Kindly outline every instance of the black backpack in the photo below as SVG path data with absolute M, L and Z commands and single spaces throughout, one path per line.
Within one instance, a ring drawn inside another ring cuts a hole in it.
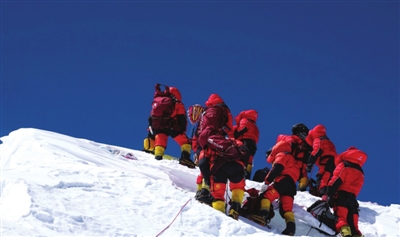
M 271 170 L 267 167 L 265 167 L 265 168 L 257 170 L 254 175 L 252 180 L 258 182 L 264 182 L 265 178 L 269 172 Z
M 318 220 L 323 223 L 336 232 L 336 226 L 335 228 L 336 222 L 336 217 L 330 210 L 328 202 L 323 201 L 321 200 L 317 200 L 317 201 L 307 208 L 307 212 L 311 213 Z

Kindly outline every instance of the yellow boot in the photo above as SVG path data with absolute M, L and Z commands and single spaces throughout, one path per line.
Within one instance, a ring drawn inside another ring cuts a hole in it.
M 204 178 L 202 180 L 202 188 L 204 188 L 208 190 L 209 191 L 210 191 L 210 187 L 206 182 Z
M 201 190 L 203 185 L 202 184 L 202 183 L 198 184 L 197 185 L 197 191 L 200 191 Z
M 286 227 L 284 231 L 281 233 L 284 235 L 294 236 L 296 227 L 295 226 L 295 222 L 294 213 L 292 212 L 285 212 L 284 214 L 284 218 L 286 223 Z
M 143 151 L 150 153 L 153 153 L 154 155 L 154 148 L 155 144 L 153 143 L 155 143 L 154 139 L 150 138 L 151 137 L 146 137 L 144 140 L 144 147 Z
M 306 190 L 308 183 L 308 179 L 307 177 L 304 177 L 300 178 L 298 186 L 298 190 L 301 191 L 306 191 Z
M 225 202 L 221 200 L 217 200 L 212 202 L 212 207 L 215 209 L 220 211 L 225 214 Z
M 185 151 L 186 152 L 190 154 L 191 150 L 191 145 L 189 144 L 183 144 L 181 147 L 181 152 Z
M 260 214 L 262 214 L 264 216 L 268 216 L 270 208 L 271 203 L 269 199 L 263 198 L 261 200 L 260 210 Z M 267 215 L 264 215 L 265 214 Z
M 232 190 L 232 201 L 235 202 L 242 203 L 244 195 L 244 190 L 239 189 L 236 189 Z
M 155 159 L 157 160 L 161 160 L 163 159 L 163 155 L 164 155 L 165 148 L 161 146 L 156 146 L 154 150 Z
M 352 237 L 350 226 L 346 225 L 344 227 L 343 225 L 340 229 L 340 233 L 342 237 Z
M 229 216 L 230 216 L 236 220 L 240 219 L 239 218 L 239 214 L 241 206 L 242 201 L 244 196 L 244 190 L 239 189 L 236 189 L 232 190 L 232 199 L 231 206 L 229 212 Z
M 270 218 L 269 218 L 271 202 L 267 199 L 266 198 L 262 198 L 261 201 L 260 209 L 259 213 L 250 215 L 250 219 L 251 219 L 260 224 L 264 226 L 268 224 L 270 222 Z
M 202 203 L 212 206 L 212 204 L 213 198 L 210 192 L 210 187 L 205 182 L 203 178 L 202 184 L 199 185 L 198 188 L 200 187 L 200 191 L 197 191 L 198 195 L 197 194 L 196 200 L 197 200 Z
M 186 166 L 190 168 L 195 168 L 195 164 L 190 158 L 191 145 L 189 144 L 183 144 L 181 147 L 181 156 L 179 160 L 179 164 Z
M 271 203 L 269 199 L 263 198 L 262 197 L 261 202 L 259 214 L 261 216 L 265 223 L 269 223 L 270 219 L 268 218 L 270 213 L 270 209 Z

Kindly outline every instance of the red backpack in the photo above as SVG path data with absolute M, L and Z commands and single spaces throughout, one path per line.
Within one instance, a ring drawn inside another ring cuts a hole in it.
M 212 135 L 207 139 L 208 145 L 211 150 L 215 152 L 216 157 L 214 161 L 214 165 L 211 172 L 216 170 L 220 168 L 224 163 L 229 162 L 237 161 L 247 163 L 249 157 L 249 153 L 247 147 L 243 145 L 243 143 L 237 140 L 232 140 L 227 138 L 220 134 L 215 134 L 217 135 Z
M 169 125 L 170 120 L 173 113 L 175 109 L 175 104 L 177 100 L 169 91 L 169 87 L 164 85 L 165 89 L 161 92 L 160 85 L 162 84 L 157 84 L 155 88 L 156 88 L 156 91 L 154 95 L 154 98 L 151 105 L 152 106 L 151 110 L 150 115 L 152 119 L 152 128 L 155 129 L 160 129 L 164 128 Z
M 151 113 L 150 113 L 152 117 L 159 117 L 170 118 L 175 108 L 175 102 L 176 100 L 170 92 L 168 86 L 163 86 L 165 87 L 164 91 L 161 91 L 160 86 L 160 84 L 157 84 L 155 88 L 156 88 L 156 91 L 154 95 L 154 100 L 153 98 Z
M 221 134 L 222 130 L 221 129 L 225 126 L 228 121 L 226 107 L 222 105 L 218 105 L 216 106 L 210 107 L 206 109 L 202 116 L 202 118 L 200 121 L 200 128 L 199 132 L 198 141 L 199 145 L 204 148 L 208 143 L 207 139 L 212 135 Z
M 226 125 L 228 121 L 228 117 L 227 116 L 229 112 L 229 110 L 226 106 L 221 104 L 222 105 L 215 105 L 206 109 L 202 117 L 202 119 L 200 125 L 202 129 L 206 129 L 207 128 L 211 129 L 215 131 L 219 131 L 222 127 L 226 126 Z

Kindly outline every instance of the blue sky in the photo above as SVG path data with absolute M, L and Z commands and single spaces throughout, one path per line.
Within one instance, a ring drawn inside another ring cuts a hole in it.
M 301 122 L 311 128 L 318 124 L 326 125 L 328 135 L 340 153 L 353 145 L 365 151 L 370 156 L 365 165 L 365 183 L 358 199 L 386 205 L 399 202 L 399 143 L 399 3 L 394 1 L 379 2 L 283 1 L 226 2 L 198 1 L 157 1 L 143 2 L 127 1 L 111 2 L 79 1 L 29 2 L 1 1 L 1 137 L 21 127 L 31 127 L 53 131 L 76 137 L 134 149 L 142 149 L 155 84 L 160 83 L 179 87 L 186 107 L 196 103 L 204 103 L 211 93 L 218 93 L 225 101 L 234 116 L 247 109 L 256 109 L 259 113 L 260 140 L 255 158 L 254 170 L 266 166 L 265 153 L 274 143 L 278 134 L 291 132 L 291 125 Z M 179 155 L 179 147 L 170 138 L 167 150 L 168 154 Z M 384 185 L 389 190 L 381 190 Z

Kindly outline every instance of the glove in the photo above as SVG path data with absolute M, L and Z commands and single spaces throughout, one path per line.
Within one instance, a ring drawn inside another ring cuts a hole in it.
M 328 198 L 328 194 L 327 196 L 326 194 L 322 196 L 322 201 L 327 202 L 328 202 L 329 196 Z
M 268 189 L 269 185 L 265 183 L 261 186 L 260 193 L 263 193 Z
M 310 173 L 313 167 L 313 164 L 308 164 L 306 167 L 306 172 L 309 173 Z
M 272 152 L 272 148 L 270 148 L 270 149 L 266 151 L 266 158 L 268 158 L 268 157 L 271 153 Z
M 308 179 L 307 177 L 303 177 L 301 178 L 300 178 L 298 186 L 298 190 L 303 192 L 304 190 L 305 192 L 308 186 Z
M 249 130 L 246 128 L 242 129 L 241 131 L 239 131 L 236 129 L 235 128 L 234 135 L 235 140 L 236 139 L 241 136 L 246 132 Z

